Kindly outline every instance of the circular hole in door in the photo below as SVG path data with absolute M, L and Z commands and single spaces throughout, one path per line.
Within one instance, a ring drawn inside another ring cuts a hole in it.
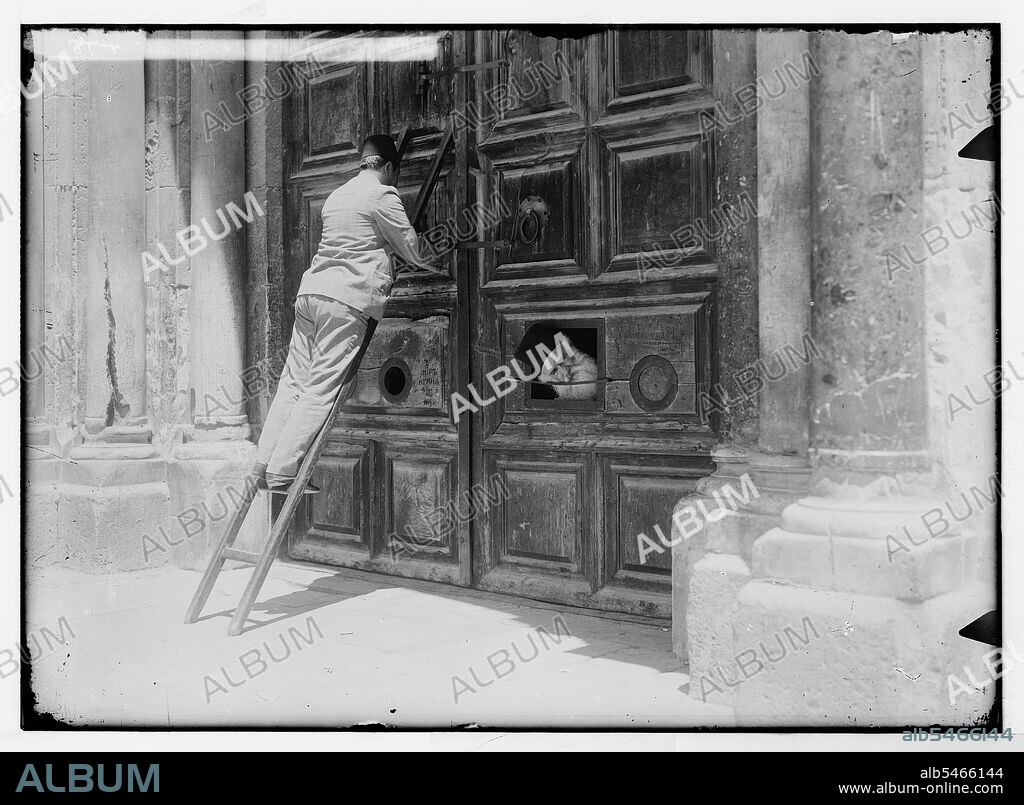
M 389 402 L 393 404 L 399 404 L 407 398 L 411 389 L 411 372 L 405 361 L 399 358 L 392 358 L 382 366 L 379 375 L 379 389 L 382 396 Z

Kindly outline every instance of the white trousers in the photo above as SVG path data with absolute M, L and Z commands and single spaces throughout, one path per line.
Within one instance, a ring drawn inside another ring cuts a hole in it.
M 267 483 L 284 483 L 294 478 L 303 459 L 313 440 L 324 424 L 339 392 L 346 397 L 354 390 L 355 371 L 345 383 L 350 368 L 368 335 L 372 335 L 371 320 L 367 315 L 335 299 L 317 294 L 304 294 L 297 297 L 295 305 L 295 321 L 285 365 L 258 444 L 257 461 L 267 464 Z

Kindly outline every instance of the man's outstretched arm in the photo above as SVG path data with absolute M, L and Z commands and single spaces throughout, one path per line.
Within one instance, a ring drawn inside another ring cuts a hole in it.
M 389 190 L 383 196 L 375 211 L 375 217 L 382 233 L 388 244 L 396 254 L 408 263 L 435 273 L 447 273 L 424 261 L 420 254 L 418 238 L 414 229 L 409 220 L 397 191 Z

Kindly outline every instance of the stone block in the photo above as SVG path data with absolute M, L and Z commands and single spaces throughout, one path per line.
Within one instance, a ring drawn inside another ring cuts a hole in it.
M 687 598 L 683 601 L 673 585 L 673 648 L 676 654 L 687 659 L 690 673 L 690 697 L 727 705 L 731 699 L 730 692 L 719 693 L 700 683 L 703 677 L 713 678 L 717 667 L 731 666 L 734 662 L 733 625 L 739 592 L 750 580 L 749 569 L 739 556 L 723 554 L 708 554 L 697 563 L 691 576 Z M 686 609 L 686 634 L 679 634 L 677 612 L 685 603 Z
M 918 546 L 908 546 L 909 550 L 892 553 L 893 546 L 876 540 L 866 539 L 832 538 L 831 542 L 834 568 L 831 590 L 885 596 L 911 601 L 925 600 L 960 587 L 967 582 L 965 560 L 969 553 L 968 545 L 973 539 L 957 536 L 933 540 Z
M 58 519 L 60 532 L 66 545 L 67 566 L 84 572 L 101 573 L 144 568 L 141 536 L 155 524 L 167 518 L 169 495 L 167 485 L 163 478 L 164 462 L 160 459 L 117 461 L 79 459 L 76 464 L 65 468 L 63 481 L 59 486 Z
M 735 640 L 739 653 L 752 646 L 755 654 L 731 665 L 732 679 L 743 678 L 733 691 L 737 725 L 755 726 L 905 727 L 937 724 L 957 726 L 977 723 L 989 708 L 992 698 L 981 692 L 970 701 L 950 703 L 948 676 L 964 654 L 978 651 L 957 632 L 972 619 L 982 603 L 977 590 L 964 589 L 919 603 L 896 601 L 892 599 L 788 586 L 755 579 L 743 587 L 738 597 Z
M 168 481 L 171 498 L 170 515 L 165 531 L 153 535 L 154 543 L 148 543 L 150 561 L 156 562 L 159 555 L 180 568 L 204 570 L 211 554 L 222 536 L 244 492 L 244 481 L 255 460 L 255 446 L 249 442 L 233 441 L 229 442 L 196 442 L 178 446 L 168 467 Z M 243 550 L 260 551 L 269 535 L 268 496 L 262 492 L 255 498 L 234 546 Z
M 769 531 L 756 541 L 752 555 L 752 571 L 755 578 L 768 579 L 821 589 L 920 601 L 955 589 L 968 582 L 967 562 L 974 540 L 970 537 L 946 537 L 914 545 L 907 544 L 907 550 L 901 550 L 893 543 L 875 539 L 832 537 L 794 533 L 779 528 Z
M 67 554 L 66 544 L 60 529 L 59 516 L 59 486 L 61 461 L 49 458 L 41 459 L 31 458 L 24 463 L 26 475 L 26 494 L 22 517 L 25 529 L 25 556 L 29 568 L 39 568 L 64 561 Z
M 794 584 L 832 589 L 833 559 L 831 541 L 826 537 L 810 534 L 792 533 L 781 528 L 774 528 L 763 535 L 753 544 L 751 568 L 754 577 L 789 582 Z

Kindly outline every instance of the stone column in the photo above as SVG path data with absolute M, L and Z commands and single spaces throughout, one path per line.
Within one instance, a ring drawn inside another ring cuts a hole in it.
M 69 327 L 58 327 L 53 340 L 65 348 L 57 354 L 46 344 L 47 325 L 45 216 L 46 196 L 45 168 L 47 157 L 44 140 L 44 93 L 52 89 L 43 79 L 30 83 L 23 105 L 24 117 L 23 161 L 25 197 L 25 294 L 26 316 L 21 374 L 26 397 L 25 446 L 25 472 L 27 482 L 25 504 L 26 553 L 32 566 L 52 563 L 63 557 L 57 516 L 61 459 L 58 446 L 53 444 L 51 421 L 47 414 L 46 387 L 47 377 L 74 359 L 74 349 L 68 338 Z M 36 57 L 35 71 L 40 75 L 46 49 L 44 32 L 34 32 L 32 44 Z
M 687 506 L 704 522 L 698 533 L 684 536 L 674 522 L 672 557 L 673 612 L 673 651 L 690 663 L 691 672 L 712 662 L 722 650 L 721 636 L 726 635 L 735 608 L 736 590 L 747 580 L 746 559 L 753 537 L 745 538 L 745 530 L 751 530 L 747 514 L 711 521 L 700 512 L 714 513 L 720 506 L 719 492 L 727 485 L 739 489 L 741 477 L 747 472 L 748 453 L 757 437 L 757 396 L 737 393 L 737 378 L 758 359 L 757 276 L 758 220 L 744 212 L 743 222 L 720 237 L 714 246 L 719 275 L 716 297 L 719 339 L 719 387 L 712 394 L 727 408 L 718 419 L 720 442 L 710 455 L 717 465 L 715 472 L 697 483 L 696 494 L 680 500 L 675 512 L 685 519 Z M 756 203 L 759 182 L 757 160 L 757 115 L 746 103 L 757 89 L 756 32 L 723 30 L 713 33 L 714 90 L 716 126 L 707 128 L 716 159 L 715 208 L 724 211 L 747 210 Z
M 124 44 L 140 54 L 139 60 L 89 61 L 90 92 L 88 157 L 91 218 L 87 242 L 87 275 L 84 288 L 86 361 L 90 370 L 84 374 L 85 428 L 85 457 L 109 455 L 103 451 L 113 447 L 126 457 L 147 458 L 155 456 L 146 410 L 145 287 L 141 256 L 145 246 L 145 148 L 142 34 L 107 33 L 101 44 Z
M 42 94 L 45 82 L 38 94 L 31 92 L 24 102 L 23 162 L 25 197 L 25 233 L 26 307 L 23 367 L 22 374 L 25 379 L 26 411 L 25 435 L 27 445 L 47 447 L 50 441 L 46 417 L 44 368 L 45 358 L 41 351 L 45 344 L 46 327 L 44 290 L 45 285 L 43 101 Z M 28 458 L 37 458 L 42 454 L 30 448 Z M 42 64 L 41 47 L 36 47 L 38 64 Z
M 244 85 L 244 32 L 217 31 L 198 34 L 207 44 L 201 57 L 191 62 L 191 221 L 206 241 L 191 259 L 191 405 L 195 440 L 237 441 L 249 435 L 242 376 L 245 358 L 246 310 L 246 234 L 242 220 L 229 214 L 228 204 L 245 211 L 245 123 L 235 123 L 226 130 L 209 127 L 207 113 L 218 113 L 222 103 L 237 117 L 243 112 L 239 95 Z M 226 237 L 214 239 L 227 229 Z M 217 53 L 220 42 L 225 48 Z
M 84 307 L 80 379 L 84 410 L 81 443 L 71 451 L 71 463 L 66 466 L 59 515 L 72 564 L 87 569 L 111 570 L 141 566 L 141 531 L 147 522 L 164 517 L 168 505 L 163 463 L 151 442 L 151 430 L 147 414 L 146 355 L 146 296 L 141 257 L 145 246 L 145 146 L 142 32 L 87 31 L 90 40 L 99 43 L 93 57 L 80 66 L 88 75 L 88 118 L 76 124 L 88 126 L 89 223 L 86 238 L 86 268 L 77 288 Z M 104 62 L 102 54 L 116 50 L 119 58 Z
M 170 479 L 173 505 L 179 523 L 172 541 L 185 543 L 174 547 L 174 561 L 183 567 L 205 567 L 211 544 L 218 539 L 241 495 L 243 479 L 255 459 L 255 447 L 251 441 L 244 384 L 246 341 L 246 227 L 240 213 L 261 215 L 246 199 L 246 139 L 240 95 L 244 86 L 244 33 L 224 31 L 192 32 L 191 89 L 190 232 L 194 238 L 189 270 L 182 284 L 189 288 L 190 427 L 175 451 Z M 244 533 L 238 546 L 252 545 L 259 535 Z M 231 122 L 227 127 L 210 125 L 211 114 Z
M 279 374 L 284 362 L 283 352 L 287 350 L 289 333 L 282 324 L 288 311 L 283 299 L 285 256 L 283 165 L 287 155 L 285 106 L 289 97 L 263 90 L 262 94 L 270 96 L 264 101 L 258 92 L 252 102 L 252 112 L 246 120 L 246 170 L 247 188 L 258 199 L 267 214 L 254 221 L 247 231 L 247 291 L 250 315 L 247 333 L 249 365 L 261 364 L 261 370 L 249 399 L 250 424 L 261 427 L 276 389 L 270 378 Z M 285 32 L 273 30 L 251 30 L 246 32 L 246 84 L 251 87 L 278 89 L 284 83 L 291 65 L 279 55 L 287 47 L 299 47 L 305 40 L 290 40 Z
M 713 115 L 717 124 L 704 131 L 716 161 L 713 206 L 720 213 L 742 211 L 742 223 L 730 228 L 713 245 L 719 275 L 715 298 L 718 323 L 718 384 L 712 391 L 715 403 L 725 404 L 716 421 L 720 442 L 710 455 L 717 465 L 714 473 L 698 482 L 695 493 L 678 502 L 675 514 L 691 506 L 694 512 L 717 510 L 716 492 L 736 480 L 746 471 L 747 454 L 757 435 L 757 398 L 735 394 L 735 377 L 757 359 L 757 219 L 746 214 L 757 195 L 756 116 L 739 101 L 756 86 L 756 40 L 754 31 L 723 30 L 712 33 L 712 59 L 715 66 Z M 698 668 L 718 651 L 719 626 L 730 622 L 735 599 L 735 583 L 732 571 L 743 572 L 739 535 L 732 517 L 706 523 L 697 534 L 682 536 L 678 525 L 673 523 L 672 574 L 673 623 L 672 640 L 674 652 Z M 729 566 L 723 576 L 723 563 Z
M 817 69 L 808 49 L 808 33 L 799 31 L 787 32 L 759 32 L 757 40 L 758 83 L 763 104 L 758 112 L 758 237 L 759 359 L 755 372 L 748 372 L 750 388 L 758 390 L 760 405 L 758 450 L 750 459 L 758 489 L 763 491 L 804 492 L 810 475 L 808 419 L 810 363 L 817 349 L 811 339 L 810 119 L 810 80 Z
M 814 360 L 808 437 L 814 466 L 812 494 L 785 508 L 781 523 L 755 541 L 751 559 L 752 580 L 741 589 L 733 632 L 734 657 L 719 683 L 732 690 L 738 724 L 897 725 L 920 723 L 973 723 L 971 716 L 949 707 L 946 677 L 957 661 L 957 631 L 971 619 L 973 604 L 965 586 L 971 542 L 954 528 L 932 540 L 922 515 L 942 504 L 932 480 L 925 361 L 923 273 L 909 273 L 893 283 L 886 274 L 885 254 L 901 254 L 904 244 L 918 244 L 929 223 L 923 219 L 923 73 L 940 67 L 922 62 L 920 36 L 898 39 L 887 33 L 865 36 L 826 32 L 811 35 L 811 55 L 820 73 L 811 84 L 811 140 L 813 341 L 821 356 Z M 790 425 L 767 430 L 761 446 L 799 445 L 805 432 L 796 410 Z M 893 535 L 914 548 L 893 553 Z
M 704 701 L 731 702 L 731 689 L 720 680 L 718 670 L 734 664 L 733 626 L 739 593 L 750 577 L 751 546 L 762 533 L 776 525 L 783 509 L 806 490 L 809 475 L 808 444 L 809 361 L 814 357 L 808 344 L 811 328 L 810 268 L 809 81 L 815 70 L 809 59 L 807 32 L 761 32 L 756 35 L 756 97 L 745 89 L 738 92 L 756 112 L 757 239 L 758 358 L 739 368 L 731 380 L 742 396 L 759 400 L 759 439 L 755 450 L 725 445 L 712 455 L 719 468 L 697 486 L 709 513 L 723 506 L 716 494 L 726 487 L 741 491 L 746 473 L 759 494 L 725 519 L 706 524 L 702 532 L 708 553 L 695 566 L 685 602 L 688 610 L 690 696 Z

